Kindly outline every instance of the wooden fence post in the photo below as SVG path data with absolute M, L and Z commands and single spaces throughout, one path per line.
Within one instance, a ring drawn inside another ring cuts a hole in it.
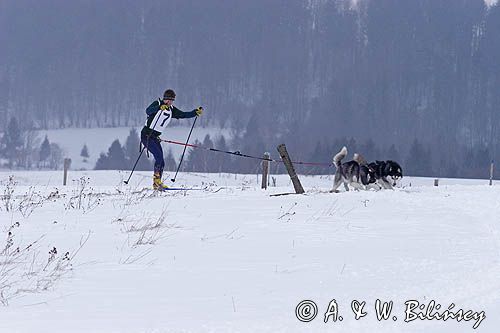
M 302 194 L 305 192 L 296 173 L 290 158 L 286 149 L 286 148 L 285 144 L 280 144 L 277 148 L 281 158 L 284 163 L 290 177 L 292 181 L 296 194 Z
M 492 160 L 490 166 L 490 177 L 489 184 L 491 187 L 493 178 L 494 164 L 494 160 Z
M 65 186 L 67 182 L 67 173 L 71 163 L 71 159 L 67 158 L 65 158 L 64 161 L 64 170 L 63 181 L 63 185 Z
M 264 159 L 266 159 L 262 161 L 262 184 L 261 188 L 263 189 L 267 189 L 268 183 L 269 165 L 270 153 L 266 152 L 264 154 Z

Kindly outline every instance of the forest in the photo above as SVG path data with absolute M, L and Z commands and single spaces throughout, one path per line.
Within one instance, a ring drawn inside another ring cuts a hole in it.
M 199 125 L 230 128 L 240 135 L 226 145 L 231 149 L 258 155 L 284 141 L 298 160 L 329 161 L 343 144 L 374 159 L 399 159 L 411 175 L 481 177 L 486 174 L 491 160 L 500 153 L 498 142 L 500 67 L 500 9 L 499 5 L 487 6 L 483 0 L 362 0 L 184 1 L 49 1 L 20 0 L 0 2 L 0 42 L 2 46 L 0 68 L 0 123 L 5 136 L 10 119 L 16 117 L 20 127 L 35 129 L 78 127 L 136 126 L 144 122 L 144 108 L 168 87 L 177 90 L 177 106 L 189 110 L 202 104 L 206 111 Z M 256 166 L 235 162 L 234 170 L 249 172 Z M 6 149 L 4 136 L 0 154 Z

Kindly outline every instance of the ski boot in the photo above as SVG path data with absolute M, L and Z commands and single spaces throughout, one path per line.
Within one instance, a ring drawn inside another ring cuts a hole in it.
M 158 173 L 154 173 L 153 182 L 153 189 L 156 190 L 160 191 L 164 191 L 168 189 L 168 186 L 163 183 L 161 179 L 161 175 Z

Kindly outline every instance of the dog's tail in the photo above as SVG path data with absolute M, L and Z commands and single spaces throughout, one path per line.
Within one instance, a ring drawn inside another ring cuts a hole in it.
M 341 151 L 336 154 L 333 159 L 333 162 L 337 168 L 341 165 L 341 160 L 347 156 L 347 148 L 344 146 L 341 150 Z
M 357 162 L 361 165 L 367 166 L 366 165 L 368 164 L 364 157 L 360 154 L 359 153 L 355 153 L 353 156 L 353 160 Z

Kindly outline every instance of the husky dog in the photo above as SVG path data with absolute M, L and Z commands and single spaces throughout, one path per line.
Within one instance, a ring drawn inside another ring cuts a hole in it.
M 381 161 L 376 161 L 368 164 L 369 167 L 374 170 L 374 174 L 377 182 L 379 184 L 386 189 L 392 189 L 396 185 L 396 181 L 403 177 L 402 170 L 401 166 L 398 163 L 391 160 Z M 391 180 L 389 182 L 388 178 Z
M 379 190 L 383 187 L 379 185 L 376 178 L 375 171 L 368 163 L 361 154 L 357 153 L 356 152 L 353 156 L 353 160 L 359 163 L 360 167 L 360 171 L 361 175 L 366 174 L 367 176 L 366 181 L 364 181 L 362 176 L 362 182 L 365 187 L 366 190 L 372 189 Z
M 356 160 L 352 160 L 344 163 L 340 162 L 347 156 L 347 148 L 344 146 L 341 151 L 334 156 L 333 161 L 336 167 L 333 187 L 330 192 L 338 192 L 338 188 L 343 182 L 346 191 L 349 191 L 349 184 L 356 189 L 362 189 L 363 187 L 376 182 L 374 171 L 369 165 L 362 164 Z M 355 159 L 362 160 L 364 161 L 361 156 L 355 153 Z

